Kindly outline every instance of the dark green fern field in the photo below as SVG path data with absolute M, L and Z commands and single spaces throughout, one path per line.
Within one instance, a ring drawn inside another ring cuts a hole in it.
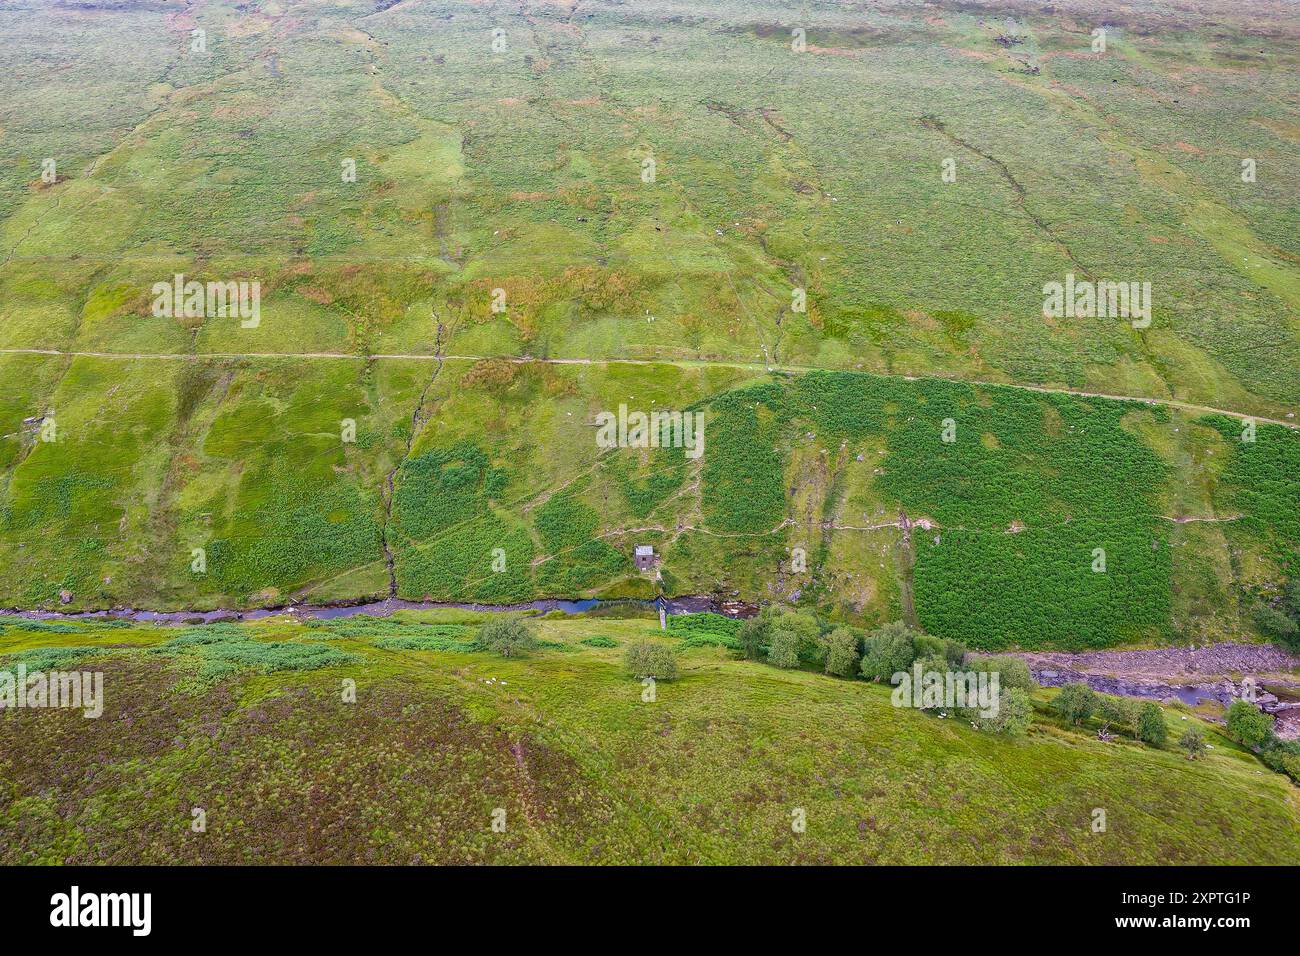
M 970 645 L 1078 648 L 1255 637 L 1251 609 L 1296 571 L 1300 384 L 1296 19 L 1284 4 L 1199 3 L 1105 14 L 1106 50 L 1094 53 L 1092 5 L 812 4 L 796 10 L 768 3 L 134 2 L 6 0 L 0 20 L 0 606 L 23 608 L 213 608 L 399 597 L 504 603 L 539 597 L 711 594 L 758 603 L 786 599 L 854 624 L 903 619 Z M 1150 319 L 1045 317 L 1043 288 L 1069 276 L 1152 284 Z M 595 416 L 620 407 L 702 412 L 704 449 L 600 447 Z M 154 283 L 260 282 L 259 321 L 212 313 L 156 315 Z M 633 567 L 634 544 L 656 548 L 660 580 Z

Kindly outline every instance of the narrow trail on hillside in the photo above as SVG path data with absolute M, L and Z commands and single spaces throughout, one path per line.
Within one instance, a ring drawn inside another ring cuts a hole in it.
M 919 619 L 915 608 L 914 593 L 914 571 L 917 558 L 916 547 L 913 541 L 911 532 L 914 524 L 909 518 L 905 511 L 900 511 L 900 516 L 896 525 L 902 532 L 897 549 L 899 560 L 899 583 L 900 589 L 899 600 L 904 622 L 909 627 L 920 628 Z
M 1022 389 L 1047 394 L 1057 394 L 1163 406 L 1205 414 L 1212 414 L 1299 429 L 1297 422 L 1180 400 L 1147 396 L 1124 395 L 1079 389 L 977 379 L 832 369 L 815 366 L 701 359 L 637 358 L 565 358 L 493 355 L 443 354 L 441 339 L 434 353 L 262 352 L 162 353 L 114 352 L 29 348 L 0 348 L 0 355 L 18 354 L 125 360 L 193 361 L 248 360 L 285 360 L 308 359 L 367 361 L 433 361 L 440 367 L 447 361 L 473 362 L 494 359 L 521 364 L 538 363 L 558 365 L 629 365 L 642 366 L 669 365 L 685 368 L 732 368 L 763 372 L 807 373 L 817 371 L 847 371 L 876 377 L 909 381 L 939 380 L 979 387 Z
M 381 540 L 388 577 L 388 594 L 390 598 L 396 597 L 398 590 L 395 568 L 395 560 L 390 539 L 395 493 L 395 479 L 402 466 L 410 456 L 416 440 L 430 416 L 424 412 L 429 391 L 437 380 L 444 366 L 441 356 L 444 339 L 444 324 L 435 312 L 436 330 L 434 359 L 437 363 L 433 373 L 425 383 L 411 416 L 411 426 L 402 456 L 385 477 L 384 520 L 381 530 Z

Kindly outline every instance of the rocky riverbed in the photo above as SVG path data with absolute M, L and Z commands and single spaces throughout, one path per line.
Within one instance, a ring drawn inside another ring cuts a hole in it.
M 1166 701 L 1180 700 L 1191 706 L 1211 701 L 1227 708 L 1234 700 L 1246 698 L 1276 718 L 1277 735 L 1286 738 L 1300 738 L 1300 700 L 1284 700 L 1263 687 L 1268 684 L 1287 697 L 1300 697 L 1284 692 L 1299 687 L 1300 658 L 1272 645 L 1225 643 L 1206 646 L 1129 651 L 1100 651 L 1075 654 L 1051 652 L 1026 652 L 1015 655 L 1025 660 L 1035 679 L 1044 686 L 1061 686 L 1068 683 L 1083 683 L 1101 693 Z

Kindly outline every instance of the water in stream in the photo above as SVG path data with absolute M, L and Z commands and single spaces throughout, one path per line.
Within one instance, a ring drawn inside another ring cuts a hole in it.
M 123 608 L 107 610 L 67 612 L 39 610 L 0 610 L 0 614 L 39 620 L 81 620 L 104 618 L 162 624 L 188 624 L 259 619 L 289 613 L 305 619 L 337 619 L 363 615 L 386 617 L 399 610 L 422 610 L 453 609 L 480 612 L 508 612 L 531 611 L 542 614 L 557 611 L 566 614 L 578 614 L 602 607 L 631 606 L 649 609 L 656 607 L 656 602 L 647 600 L 548 599 L 505 605 L 453 602 L 416 601 L 390 598 L 358 604 L 334 605 L 295 604 L 271 608 L 158 611 Z M 722 605 L 710 596 L 685 596 L 663 600 L 669 615 L 709 611 L 735 616 L 745 616 L 750 609 Z

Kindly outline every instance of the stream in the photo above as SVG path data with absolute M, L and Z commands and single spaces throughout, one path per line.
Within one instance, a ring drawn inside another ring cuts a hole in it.
M 37 620 L 83 620 L 103 618 L 169 625 L 186 625 L 231 621 L 256 620 L 288 613 L 302 619 L 339 619 L 362 615 L 385 617 L 399 610 L 425 610 L 452 609 L 486 613 L 531 611 L 541 614 L 557 611 L 566 614 L 578 614 L 605 607 L 637 607 L 651 610 L 659 605 L 657 600 L 633 599 L 543 599 L 512 604 L 489 604 L 466 602 L 415 601 L 395 598 L 360 603 L 320 604 L 301 603 L 262 608 L 160 611 L 129 608 L 82 611 L 0 609 L 0 616 L 11 616 Z M 667 615 L 710 612 L 732 617 L 748 617 L 757 612 L 757 607 L 729 601 L 724 602 L 706 594 L 662 599 Z

